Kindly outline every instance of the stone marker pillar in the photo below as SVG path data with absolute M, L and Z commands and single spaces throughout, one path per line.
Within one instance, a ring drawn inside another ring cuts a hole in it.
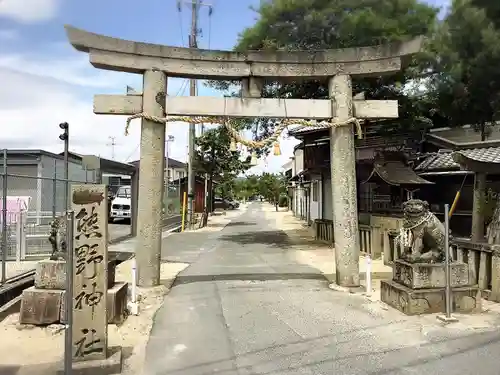
M 73 281 L 73 304 L 72 308 L 73 318 L 72 330 L 73 340 L 73 361 L 105 360 L 107 356 L 107 276 L 107 190 L 106 185 L 92 185 L 72 185 L 71 206 L 75 213 Z
M 146 287 L 159 285 L 160 279 L 162 217 L 162 212 L 164 188 L 164 171 L 165 139 L 166 125 L 142 119 L 140 149 L 139 193 L 138 210 L 138 231 L 136 252 L 138 285 Z M 167 88 L 167 78 L 164 72 L 158 71 L 146 71 L 144 75 L 143 88 L 143 112 L 153 116 L 164 117 L 165 112 L 163 107 Z
M 356 287 L 360 286 L 359 273 L 359 240 L 355 162 L 354 134 L 352 126 L 341 126 L 330 129 L 331 178 L 332 186 L 335 251 L 336 273 L 336 283 L 343 287 Z M 338 75 L 330 79 L 329 86 L 329 93 L 333 101 L 333 113 L 335 113 L 334 121 L 344 121 L 353 116 L 352 85 L 350 75 Z

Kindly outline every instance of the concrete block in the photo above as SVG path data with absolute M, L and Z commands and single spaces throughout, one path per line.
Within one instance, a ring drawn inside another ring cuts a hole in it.
M 93 360 L 73 362 L 72 370 L 72 375 L 101 375 L 120 374 L 122 371 L 122 347 L 112 347 L 108 349 L 108 356 L 104 359 Z M 59 365 L 56 374 L 59 375 L 64 375 L 64 360 Z
M 393 281 L 413 289 L 420 289 L 443 288 L 446 286 L 445 265 L 441 263 L 437 264 L 419 263 L 410 263 L 400 260 L 395 260 L 393 268 Z M 464 263 L 454 262 L 450 266 L 451 278 L 451 283 L 452 287 L 460 287 L 470 285 L 468 265 Z
M 407 315 L 416 315 L 436 313 L 445 313 L 445 292 L 444 288 L 427 289 L 411 289 L 405 286 L 392 281 L 381 281 L 381 301 Z M 452 289 L 452 312 L 457 313 L 469 313 L 481 311 L 481 300 L 478 286 L 467 286 L 465 287 L 457 287 Z
M 107 290 L 107 320 L 108 324 L 120 324 L 126 319 L 127 313 L 127 305 L 128 283 L 120 282 L 115 284 L 112 288 Z M 65 300 L 66 299 L 62 298 L 60 313 L 60 322 L 64 324 L 66 321 L 65 317 L 66 305 Z M 63 291 L 63 298 L 65 294 Z
M 66 261 L 62 260 L 41 260 L 36 264 L 35 273 L 35 288 L 40 289 L 53 289 L 64 290 L 66 286 Z
M 59 290 L 43 289 L 38 289 L 34 287 L 29 288 L 24 290 L 22 294 L 21 308 L 19 318 L 19 324 L 46 325 L 59 322 L 60 311 L 63 298 L 63 291 Z

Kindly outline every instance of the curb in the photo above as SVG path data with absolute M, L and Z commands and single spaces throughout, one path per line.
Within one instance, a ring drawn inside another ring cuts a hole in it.
M 391 280 L 393 276 L 392 272 L 387 271 L 379 271 L 377 272 L 372 272 L 371 277 L 372 281 L 375 280 Z M 323 273 L 324 277 L 330 282 L 335 283 L 336 281 L 336 275 L 335 273 L 327 274 Z M 360 281 L 365 281 L 366 279 L 366 273 L 364 272 L 360 272 L 359 275 Z
M 171 235 L 173 233 L 178 232 L 182 229 L 182 225 L 179 225 L 177 226 L 162 232 L 162 239 L 164 239 Z

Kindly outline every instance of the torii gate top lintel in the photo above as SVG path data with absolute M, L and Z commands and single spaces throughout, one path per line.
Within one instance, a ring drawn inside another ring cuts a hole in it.
M 316 51 L 250 51 L 243 53 L 228 51 L 193 49 L 130 41 L 89 32 L 66 25 L 65 29 L 70 43 L 79 51 L 89 53 L 91 62 L 96 68 L 142 74 L 146 70 L 158 69 L 166 72 L 169 76 L 176 77 L 208 79 L 240 79 L 252 76 L 267 78 L 285 79 L 288 77 L 324 79 L 340 73 L 359 76 L 389 74 L 399 71 L 405 58 L 420 51 L 424 37 L 418 37 L 410 41 L 376 46 Z

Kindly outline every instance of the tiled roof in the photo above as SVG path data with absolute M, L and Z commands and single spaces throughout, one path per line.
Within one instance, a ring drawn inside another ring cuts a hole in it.
M 453 153 L 449 152 L 443 153 L 439 152 L 426 158 L 426 159 L 415 168 L 415 170 L 420 171 L 426 171 L 448 169 L 458 169 L 461 167 L 453 161 L 451 154 Z
M 420 185 L 433 184 L 433 182 L 428 181 L 420 177 L 409 167 L 398 161 L 388 161 L 383 163 L 377 162 L 375 163 L 374 168 L 369 178 L 363 183 L 369 182 L 376 175 L 388 184 L 397 186 L 404 185 Z
M 440 152 L 430 156 L 415 168 L 415 170 L 420 171 L 445 170 L 455 170 L 460 168 L 460 165 L 453 160 L 452 156 L 453 152 Z M 475 161 L 489 163 L 500 163 L 500 147 L 491 147 L 487 148 L 479 148 L 457 151 L 455 152 Z
M 288 134 L 292 136 L 305 133 L 312 132 L 320 130 L 324 130 L 329 128 L 329 124 L 325 123 L 321 123 L 314 126 L 308 126 L 300 125 L 291 129 L 288 130 Z
M 481 148 L 471 149 L 456 151 L 457 154 L 461 154 L 467 158 L 476 161 L 486 163 L 500 163 L 500 147 L 490 147 L 488 148 Z

